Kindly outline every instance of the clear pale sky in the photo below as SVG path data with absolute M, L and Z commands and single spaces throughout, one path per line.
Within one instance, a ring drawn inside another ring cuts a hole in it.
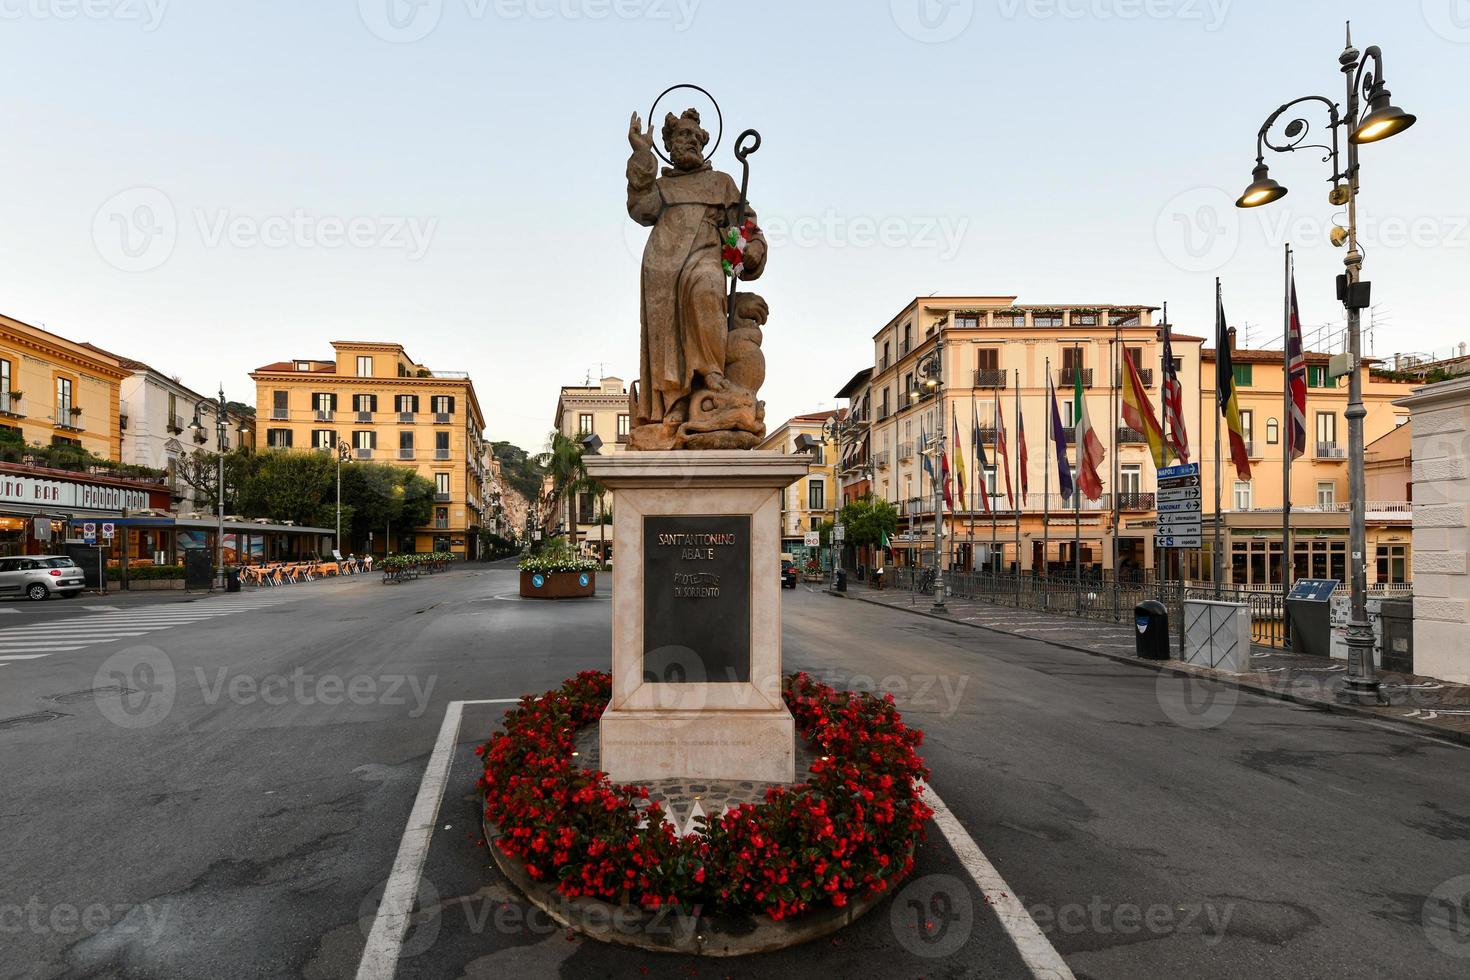
M 1273 154 L 1268 163 L 1292 194 L 1271 208 L 1242 213 L 1229 206 L 1249 179 L 1257 127 L 1279 103 L 1314 92 L 1342 101 L 1343 19 L 1353 18 L 1355 45 L 1381 44 L 1394 102 L 1420 117 L 1412 131 L 1362 151 L 1366 271 L 1380 309 L 1374 352 L 1442 350 L 1469 337 L 1470 214 L 1463 183 L 1469 138 L 1470 1 L 1464 0 L 808 0 L 338 0 L 238 3 L 215 0 L 0 0 L 3 36 L 0 180 L 0 311 L 151 363 L 200 390 L 254 401 L 248 370 L 276 359 L 329 356 L 329 339 L 398 340 L 430 367 L 472 371 L 492 437 L 539 449 L 550 429 L 558 386 L 603 373 L 636 377 L 639 230 L 623 210 L 627 119 L 673 82 L 698 82 L 720 98 L 727 127 L 716 165 L 736 169 L 730 147 L 741 128 L 761 130 L 749 191 L 774 247 L 760 290 L 773 311 L 766 332 L 768 422 L 831 405 L 833 392 L 871 357 L 870 335 L 916 294 L 1017 294 L 1021 303 L 1168 303 L 1179 330 L 1209 334 L 1214 275 L 1223 276 L 1231 321 L 1253 325 L 1252 344 L 1280 346 L 1282 242 L 1295 242 L 1305 323 L 1341 321 L 1332 286 L 1343 255 L 1324 240 L 1333 215 L 1321 153 Z

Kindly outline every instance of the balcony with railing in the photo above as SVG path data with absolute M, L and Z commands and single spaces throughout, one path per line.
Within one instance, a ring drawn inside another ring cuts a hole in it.
M 335 414 L 334 410 L 328 409 L 316 409 L 314 413 L 315 420 L 321 422 L 331 422 L 335 420 Z
M 1154 492 L 1124 491 L 1117 494 L 1119 510 L 1132 512 L 1151 511 L 1155 509 L 1155 496 Z
M 412 460 L 415 456 L 415 451 L 413 447 L 400 447 L 398 450 L 398 460 Z
M 1146 388 L 1153 386 L 1154 372 L 1153 368 L 1137 368 L 1137 373 L 1142 384 Z
M 1117 442 L 1120 444 L 1142 444 L 1147 442 L 1146 438 L 1144 434 L 1126 425 L 1120 425 L 1117 430 Z
M 166 422 L 166 430 L 172 434 L 181 434 L 184 430 L 185 426 L 185 422 L 181 416 L 170 412 Z
M 398 411 L 398 421 L 403 424 L 413 424 L 415 421 L 415 413 L 412 411 Z
M 433 525 L 436 530 L 447 530 L 450 526 L 450 521 L 446 518 L 436 518 Z
M 273 406 L 271 412 L 270 419 L 274 421 L 290 421 L 289 409 L 284 407 Z M 176 431 L 182 431 L 182 427 L 180 429 Z
M 467 380 L 470 376 L 468 372 L 462 371 L 430 371 L 430 376 L 434 378 L 456 380 Z
M 0 392 L 0 416 L 12 418 L 22 418 L 26 416 L 25 400 L 21 397 L 15 397 L 9 392 Z
M 1003 389 L 1007 387 L 1007 372 L 1002 369 L 977 369 L 974 373 L 974 387 L 980 388 Z
M 890 452 L 886 449 L 872 454 L 871 459 L 874 466 L 880 469 L 887 469 L 890 465 Z
M 434 494 L 434 502 L 443 503 L 451 502 L 451 494 L 446 491 L 439 491 Z
M 83 431 L 85 427 L 82 409 L 76 406 L 58 406 L 54 423 L 55 428 L 73 432 Z
M 910 441 L 900 443 L 897 452 L 897 457 L 900 462 L 910 459 L 914 456 L 914 443 Z
M 1315 457 L 1320 460 L 1337 461 L 1347 460 L 1347 449 L 1334 441 L 1317 441 Z
M 450 450 L 446 448 L 436 448 L 434 451 L 434 460 L 446 460 L 450 459 Z
M 1062 368 L 1059 372 L 1059 386 L 1064 387 L 1075 387 L 1079 372 L 1081 376 L 1082 387 L 1090 389 L 1093 385 L 1093 370 L 1084 368 L 1080 370 L 1073 368 Z
M 355 458 L 361 460 L 368 460 L 372 459 L 373 451 L 371 448 L 363 447 L 356 447 L 354 451 Z
M 445 412 L 435 412 L 435 424 L 449 424 L 451 421 L 451 413 Z
M 370 411 L 357 411 L 355 417 L 357 423 L 369 424 L 373 422 L 373 413 Z
M 991 425 L 981 425 L 976 431 L 978 440 L 985 444 L 996 444 L 998 439 L 998 427 Z

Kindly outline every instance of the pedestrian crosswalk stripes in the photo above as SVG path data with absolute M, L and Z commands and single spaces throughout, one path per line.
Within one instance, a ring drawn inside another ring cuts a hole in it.
M 145 608 L 90 611 L 84 615 L 37 624 L 0 627 L 0 667 L 14 662 L 41 659 L 53 653 L 81 650 L 94 645 L 135 638 L 159 631 L 297 601 L 301 596 L 289 594 L 239 597 L 221 596 L 189 604 L 188 608 L 162 605 Z

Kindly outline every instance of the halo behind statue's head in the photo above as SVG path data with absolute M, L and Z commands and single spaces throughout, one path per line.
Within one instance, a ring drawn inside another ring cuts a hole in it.
M 657 118 L 657 110 L 664 97 L 677 90 L 689 89 L 703 94 L 713 106 L 716 114 L 717 129 L 714 139 L 708 143 L 703 159 L 707 161 L 711 159 L 720 144 L 723 133 L 723 121 L 722 112 L 718 104 L 711 94 L 700 86 L 688 83 L 682 83 L 670 87 L 658 96 L 649 112 L 648 119 L 651 125 Z M 666 115 L 662 135 L 665 142 L 672 131 L 672 127 L 680 118 L 691 118 L 698 124 L 701 120 L 698 111 L 693 109 L 687 109 L 678 117 L 670 113 Z M 675 166 L 674 162 L 655 144 L 654 151 L 662 161 L 670 166 Z

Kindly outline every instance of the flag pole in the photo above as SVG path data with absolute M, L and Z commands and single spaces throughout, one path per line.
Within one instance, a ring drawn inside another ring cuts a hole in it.
M 1080 601 L 1081 592 L 1080 565 L 1080 486 L 1079 477 L 1082 461 L 1083 442 L 1075 437 L 1077 421 L 1081 413 L 1081 406 L 1075 403 L 1076 397 L 1085 397 L 1085 392 L 1080 383 L 1082 372 L 1080 353 L 1080 345 L 1074 342 L 1074 392 L 1080 393 L 1075 396 L 1071 420 L 1074 433 L 1074 450 L 1076 454 L 1072 472 L 1074 523 L 1074 581 L 1078 589 L 1079 606 L 1077 612 L 1081 614 Z
M 1015 472 L 1016 478 L 1014 493 L 1018 495 L 1022 493 L 1021 442 L 1024 437 L 1024 430 L 1021 418 L 1021 398 L 1019 369 L 1013 369 L 1015 384 L 1015 411 L 1017 423 L 1017 436 Z M 1016 578 L 1017 599 L 1019 607 L 1021 560 L 1021 537 L 1022 503 L 1016 503 L 1013 495 L 1013 506 L 1015 518 Z
M 1290 527 L 1291 495 L 1291 468 L 1294 457 L 1295 426 L 1291 385 L 1291 367 L 1293 359 L 1291 344 L 1293 258 L 1291 244 L 1284 245 L 1284 283 L 1283 410 L 1284 436 L 1281 440 L 1283 449 L 1282 553 L 1281 566 L 1282 624 L 1282 646 L 1286 645 L 1289 628 L 1286 601 L 1290 586 L 1292 562 L 1292 541 Z
M 1118 435 L 1119 425 L 1119 385 L 1121 376 L 1119 360 L 1122 355 L 1121 323 L 1115 323 L 1115 336 L 1110 347 L 1110 363 L 1111 385 L 1110 389 L 1112 458 L 1110 473 L 1112 513 L 1111 558 L 1113 579 L 1114 619 L 1120 619 L 1121 583 L 1119 576 L 1118 555 L 1121 504 L 1119 476 L 1120 472 Z
M 1216 359 L 1217 369 L 1214 387 L 1214 519 L 1212 573 L 1214 592 L 1218 598 L 1221 591 L 1224 566 L 1223 553 L 1221 507 L 1222 494 L 1221 451 L 1221 425 L 1220 384 L 1218 366 L 1222 353 L 1220 346 L 1229 342 L 1227 332 L 1223 322 L 1222 292 L 1220 278 L 1216 278 L 1217 297 L 1216 316 Z
M 974 527 L 975 505 L 977 501 L 975 476 L 978 466 L 978 459 L 973 447 L 978 437 L 978 433 L 974 431 L 974 421 L 976 417 L 974 392 L 972 388 L 971 400 L 972 414 L 972 426 L 971 439 L 972 445 L 969 464 L 971 468 L 971 478 L 967 496 L 969 497 L 967 504 L 969 511 L 968 536 L 968 545 L 969 555 L 967 572 L 973 573 L 975 569 L 974 540 Z
M 997 533 L 998 516 L 996 512 L 997 501 L 993 488 L 996 479 L 992 478 L 987 481 L 986 492 L 989 497 L 991 522 L 992 526 L 992 537 L 988 559 L 992 579 L 998 577 L 1000 563 L 996 563 Z M 992 432 L 992 448 L 995 453 L 999 452 L 998 438 L 999 416 L 993 419 Z
M 1043 578 L 1049 578 L 1049 467 L 1051 428 L 1050 404 L 1052 388 L 1050 380 L 1050 362 L 1047 356 L 1045 363 L 1046 401 L 1043 406 L 1044 423 L 1043 427 L 1044 438 L 1043 509 L 1043 547 L 1041 571 Z

